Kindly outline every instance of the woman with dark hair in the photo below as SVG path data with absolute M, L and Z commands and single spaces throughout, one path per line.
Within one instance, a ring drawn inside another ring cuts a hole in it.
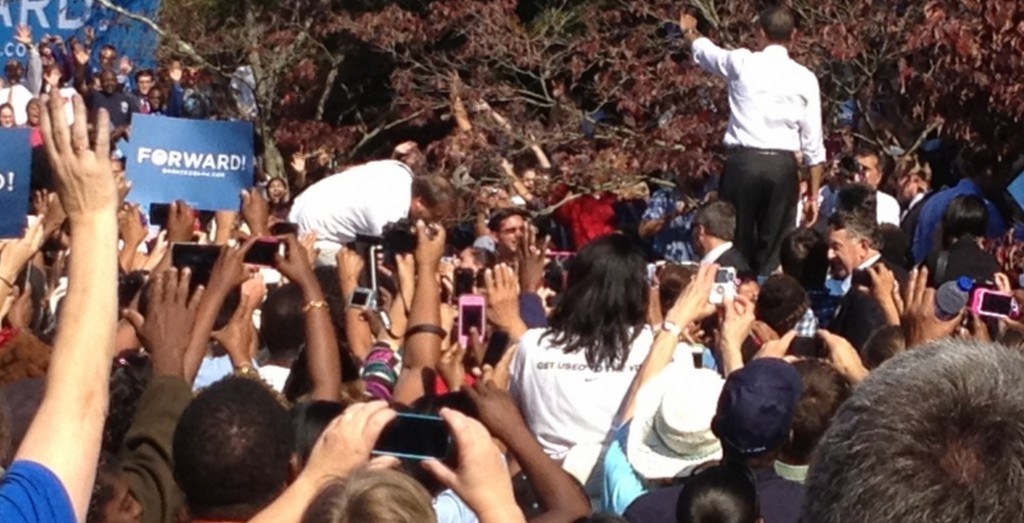
M 722 523 L 760 523 L 764 521 L 759 514 L 757 489 L 753 474 L 741 466 L 729 465 L 720 465 L 701 472 L 688 481 L 681 492 L 677 503 L 676 516 L 677 523 L 697 523 L 711 521 Z
M 984 200 L 977 196 L 966 195 L 955 198 L 947 208 L 943 216 L 940 227 L 941 241 L 933 243 L 942 246 L 942 250 L 932 251 L 925 260 L 925 265 L 929 271 L 930 285 L 936 287 L 948 281 L 954 281 L 965 275 L 979 281 L 992 281 L 995 274 L 1000 271 L 1000 265 L 993 255 L 982 248 L 981 240 L 985 237 L 989 219 L 989 212 Z
M 292 202 L 290 191 L 287 180 L 281 177 L 273 177 L 267 183 L 267 197 L 271 213 L 274 218 L 286 222 L 290 211 Z
M 591 472 L 609 440 L 615 417 L 639 367 L 646 357 L 653 340 L 651 332 L 645 328 L 649 291 L 646 279 L 646 266 L 641 250 L 624 235 L 609 235 L 590 242 L 568 265 L 568 283 L 551 316 L 548 328 L 528 331 L 521 339 L 511 367 L 511 389 L 532 431 L 548 454 L 582 482 L 595 486 L 591 493 L 598 493 L 600 482 L 591 483 Z

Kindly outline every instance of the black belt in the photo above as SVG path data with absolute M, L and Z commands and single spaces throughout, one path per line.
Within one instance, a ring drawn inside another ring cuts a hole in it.
M 796 151 L 792 151 L 772 149 L 764 149 L 741 146 L 734 146 L 728 148 L 729 153 L 744 153 L 766 155 L 772 156 L 783 155 L 788 155 L 795 156 Z

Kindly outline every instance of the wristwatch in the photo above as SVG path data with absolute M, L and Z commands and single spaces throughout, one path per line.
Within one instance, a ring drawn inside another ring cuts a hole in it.
M 679 326 L 674 323 L 669 321 L 664 321 L 660 329 L 665 332 L 670 333 L 678 339 L 682 334 L 683 329 Z

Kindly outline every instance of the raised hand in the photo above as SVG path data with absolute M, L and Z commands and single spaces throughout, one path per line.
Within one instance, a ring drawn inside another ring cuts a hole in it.
M 277 263 L 277 269 L 291 281 L 303 286 L 318 282 L 312 267 L 306 247 L 293 235 L 280 236 L 276 239 L 285 243 L 286 247 L 284 256 L 279 254 L 276 259 Z
M 450 427 L 455 438 L 458 453 L 457 468 L 453 469 L 437 460 L 426 460 L 422 465 L 442 483 L 456 492 L 477 514 L 481 521 L 502 521 L 511 523 L 524 521 L 523 515 L 516 505 L 508 469 L 500 451 L 491 439 L 491 435 L 481 423 L 456 411 L 445 408 L 440 413 Z
M 118 202 L 117 192 L 110 162 L 110 117 L 104 109 L 99 110 L 96 125 L 97 130 L 95 146 L 90 148 L 88 123 L 86 107 L 80 96 L 74 95 L 73 102 L 75 120 L 73 126 L 68 126 L 62 96 L 50 97 L 46 110 L 42 114 L 41 125 L 46 152 L 52 166 L 58 195 L 69 218 L 73 223 L 93 215 L 104 214 L 113 218 L 116 213 Z
M 487 292 L 487 311 L 488 319 L 500 329 L 508 332 L 514 340 L 518 339 L 527 329 L 521 317 L 519 309 L 519 286 L 514 269 L 504 264 L 500 264 L 492 270 L 488 270 L 485 274 L 485 281 Z
M 45 239 L 44 229 L 41 219 L 27 229 L 25 235 L 21 238 L 0 243 L 0 276 L 7 280 L 6 285 L 13 281 L 40 249 Z
M 681 327 L 695 321 L 699 321 L 714 314 L 716 307 L 710 303 L 710 298 L 715 276 L 719 267 L 716 263 L 700 266 L 697 274 L 686 288 L 680 295 L 672 307 L 665 315 L 665 319 Z
M 251 316 L 254 308 L 253 299 L 243 293 L 239 304 L 227 325 L 222 329 L 212 333 L 211 337 L 223 346 L 230 356 L 233 365 L 237 368 L 247 364 L 251 364 L 252 357 L 256 351 L 257 334 Z
M 145 318 L 139 312 L 130 309 L 123 312 L 124 317 L 134 328 L 141 342 L 150 354 L 155 375 L 183 376 L 183 365 L 185 350 L 188 344 L 188 337 L 182 334 L 192 331 L 198 309 L 204 290 L 199 286 L 190 298 L 189 293 L 191 273 L 188 269 L 180 271 L 174 268 L 155 273 L 148 285 L 149 305 Z
M 242 214 L 243 218 L 248 225 L 253 236 L 264 236 L 268 233 L 270 212 L 269 209 L 269 203 L 259 188 L 253 188 L 248 190 L 243 190 L 241 194 L 242 204 Z
M 417 264 L 422 268 L 431 268 L 431 273 L 435 272 L 444 254 L 446 234 L 444 228 L 435 224 L 426 224 L 422 220 L 417 222 L 416 227 L 417 240 L 418 240 L 415 256 Z
M 545 268 L 547 264 L 548 246 L 548 238 L 537 238 L 538 230 L 533 225 L 528 225 L 524 237 L 520 242 L 518 255 L 520 284 L 523 291 L 533 293 L 537 292 L 541 287 L 543 283 Z
M 25 24 L 22 24 L 17 27 L 14 39 L 25 46 L 29 47 L 33 44 L 33 39 L 31 27 Z
M 168 70 L 168 75 L 172 82 L 176 84 L 181 82 L 183 75 L 183 69 L 182 65 L 180 61 L 174 60 L 176 61 L 172 61 Z
M 912 272 L 908 284 L 907 295 L 904 299 L 905 305 L 902 321 L 906 337 L 906 343 L 909 348 L 930 342 L 953 334 L 961 322 L 963 315 L 963 310 L 955 317 L 945 320 L 939 318 L 935 299 L 937 290 L 928 287 L 928 268 L 922 267 Z
M 397 413 L 381 401 L 365 403 L 357 403 L 347 408 L 342 415 L 337 417 L 329 424 L 312 450 L 308 463 L 302 474 L 318 480 L 347 477 L 352 471 L 369 463 L 372 451 L 384 427 L 396 417 Z
M 194 230 L 194 210 L 185 202 L 180 200 L 171 204 L 168 212 L 167 235 L 168 241 L 172 243 L 186 243 L 192 241 Z
M 148 233 L 142 221 L 141 214 L 141 210 L 138 205 L 130 204 L 124 204 L 121 210 L 118 214 L 119 229 L 121 238 L 124 242 L 126 248 L 137 248 L 146 238 Z

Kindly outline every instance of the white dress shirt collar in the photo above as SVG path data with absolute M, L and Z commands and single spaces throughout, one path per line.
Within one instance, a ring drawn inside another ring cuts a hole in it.
M 714 263 L 726 252 L 733 247 L 733 242 L 726 242 L 711 250 L 702 258 L 701 263 L 702 265 L 706 265 Z
M 879 253 L 869 258 L 859 266 L 858 266 L 856 270 L 865 270 L 871 267 L 881 259 L 881 254 Z M 852 271 L 843 281 L 842 286 L 842 290 L 844 294 L 848 292 L 852 285 Z
M 771 56 L 776 56 L 784 58 L 789 58 L 788 48 L 778 44 L 770 44 L 763 49 L 762 53 Z

